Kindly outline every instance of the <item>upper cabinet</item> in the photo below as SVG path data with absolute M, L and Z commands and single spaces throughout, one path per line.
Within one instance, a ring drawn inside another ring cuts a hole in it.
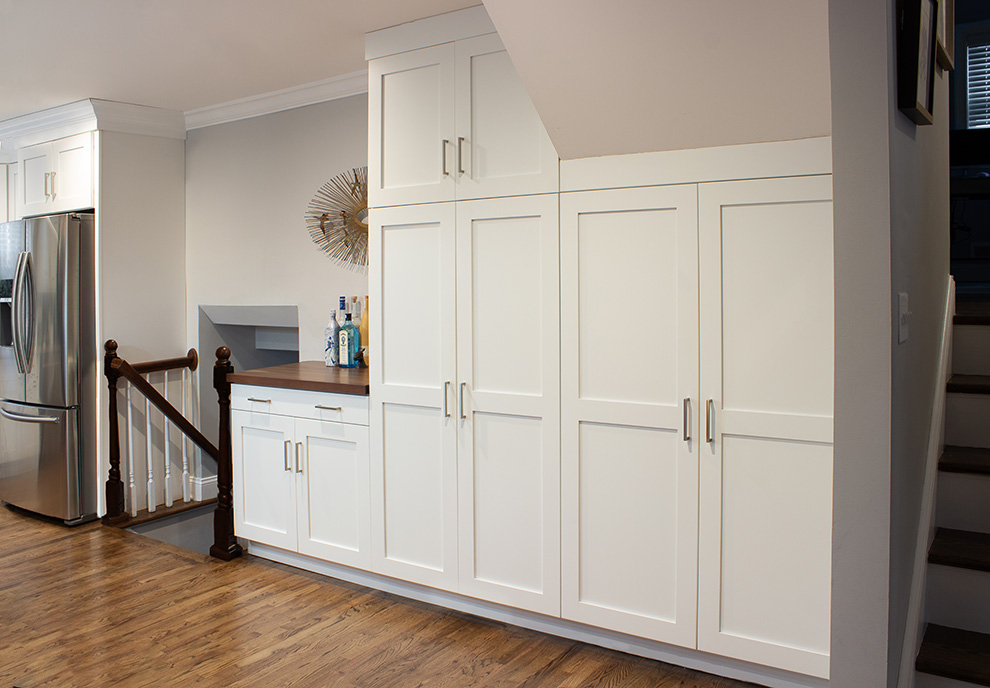
M 21 177 L 17 192 L 18 210 L 22 216 L 27 216 L 68 211 L 94 207 L 93 180 L 93 151 L 92 134 L 87 132 L 49 142 L 21 148 L 18 152 L 18 165 Z
M 557 192 L 560 162 L 540 119 L 497 34 L 491 33 L 370 60 L 369 94 L 369 194 L 371 207 L 376 207 Z

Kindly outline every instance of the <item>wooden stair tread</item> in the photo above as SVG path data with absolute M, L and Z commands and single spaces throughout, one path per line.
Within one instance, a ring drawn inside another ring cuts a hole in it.
M 947 392 L 952 393 L 990 394 L 990 376 L 978 375 L 952 375 L 949 380 L 947 386 Z
M 931 563 L 990 572 L 990 534 L 943 528 L 938 528 L 929 553 L 928 561 Z
M 928 624 L 915 667 L 917 671 L 984 686 L 990 686 L 990 635 L 932 624 Z
M 140 525 L 202 507 L 207 505 L 216 504 L 217 500 L 215 497 L 207 500 L 186 502 L 180 501 L 175 501 L 171 507 L 160 506 L 153 513 L 146 510 L 141 510 L 134 516 L 122 521 L 108 524 L 122 529 Z
M 939 460 L 939 470 L 946 472 L 979 474 L 990 475 L 990 449 L 985 448 L 956 446 L 946 445 Z
M 990 301 L 984 300 L 963 300 L 957 299 L 956 308 L 956 312 L 953 319 L 953 324 L 970 325 L 979 325 L 990 326 Z

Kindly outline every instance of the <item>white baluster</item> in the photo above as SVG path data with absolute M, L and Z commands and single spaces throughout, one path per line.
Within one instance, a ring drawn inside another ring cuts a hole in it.
M 132 517 L 137 515 L 136 505 L 137 501 L 133 452 L 133 438 L 132 411 L 131 390 L 132 386 L 128 380 L 126 388 L 126 419 L 127 443 L 127 461 L 129 497 L 128 511 Z
M 152 438 L 152 429 L 150 413 L 150 400 L 145 395 L 146 442 L 146 458 L 148 479 L 147 484 L 147 509 L 150 514 L 156 510 L 156 506 L 154 474 Z
M 164 477 L 165 503 L 166 507 L 171 507 L 173 503 L 172 494 L 170 456 L 170 436 L 169 429 L 170 423 L 163 411 L 164 445 Z M 163 372 L 163 395 L 166 401 L 168 401 L 168 370 Z
M 188 443 L 188 438 L 182 432 L 182 463 L 183 471 L 182 475 L 183 493 L 183 500 L 188 503 L 191 499 L 191 480 L 189 470 Z M 186 415 L 186 398 L 187 394 L 186 375 L 186 368 L 182 368 L 182 374 L 181 389 L 182 393 L 181 402 L 181 412 L 184 418 Z

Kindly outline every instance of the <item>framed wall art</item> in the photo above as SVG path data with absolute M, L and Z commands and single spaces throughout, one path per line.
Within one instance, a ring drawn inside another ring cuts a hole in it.
M 937 36 L 939 9 L 939 0 L 900 0 L 898 15 L 897 58 L 897 92 L 898 108 L 914 122 L 919 125 L 933 124 L 934 77 L 937 45 Z

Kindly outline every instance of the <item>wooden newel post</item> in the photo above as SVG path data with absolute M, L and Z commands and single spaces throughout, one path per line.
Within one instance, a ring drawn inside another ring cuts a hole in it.
M 214 515 L 214 542 L 209 551 L 213 557 L 228 561 L 242 554 L 242 549 L 236 540 L 234 533 L 232 490 L 232 468 L 230 406 L 231 385 L 226 376 L 234 371 L 230 361 L 231 351 L 226 347 L 219 347 L 216 352 L 217 359 L 214 369 L 214 386 L 218 394 L 219 412 L 219 438 L 217 468 L 218 500 Z
M 109 397 L 109 459 L 110 467 L 105 487 L 106 507 L 106 513 L 102 520 L 104 524 L 113 525 L 128 519 L 125 509 L 124 485 L 121 479 L 120 466 L 120 450 L 117 399 L 117 381 L 121 374 L 112 364 L 117 358 L 118 343 L 111 339 L 105 342 L 104 373 L 108 381 Z

